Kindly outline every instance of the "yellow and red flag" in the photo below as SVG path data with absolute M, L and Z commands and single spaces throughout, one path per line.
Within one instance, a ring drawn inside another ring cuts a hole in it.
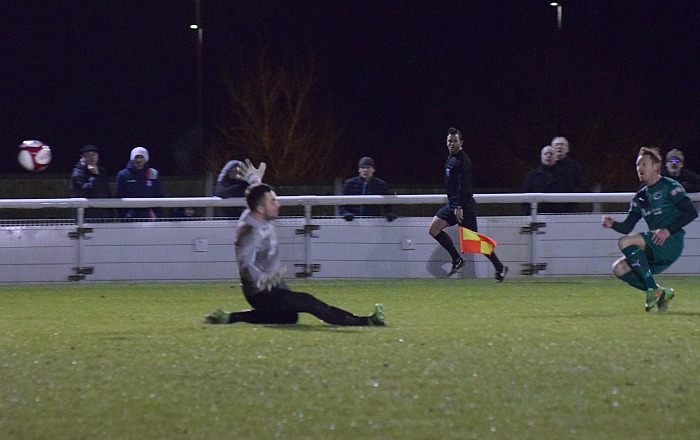
M 467 228 L 461 226 L 459 227 L 460 235 L 460 245 L 462 253 L 480 253 L 486 255 L 492 254 L 497 244 L 492 238 L 486 236 L 473 231 Z

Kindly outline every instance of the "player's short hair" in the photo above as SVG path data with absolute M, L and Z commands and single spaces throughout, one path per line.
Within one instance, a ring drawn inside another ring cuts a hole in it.
M 262 205 L 265 194 L 273 191 L 271 186 L 267 184 L 263 183 L 258 183 L 251 186 L 247 188 L 245 195 L 246 199 L 246 203 L 248 207 L 251 211 L 254 211 L 256 207 Z
M 448 136 L 453 135 L 458 135 L 460 140 L 463 140 L 462 132 L 459 129 L 452 127 L 448 129 Z
M 638 156 L 649 156 L 649 157 L 653 163 L 662 163 L 662 160 L 661 155 L 658 148 L 648 147 L 642 147 L 639 151 Z

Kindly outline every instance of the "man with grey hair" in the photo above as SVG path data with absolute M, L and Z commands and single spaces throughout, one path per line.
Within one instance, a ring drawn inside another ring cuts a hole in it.
M 555 149 L 557 153 L 557 162 L 554 169 L 562 183 L 562 188 L 561 192 L 569 193 L 582 192 L 588 192 L 588 188 L 584 177 L 581 165 L 569 155 L 570 149 L 569 141 L 564 136 L 558 136 L 553 138 L 551 144 Z M 563 212 L 577 212 L 577 205 L 573 204 L 566 204 Z

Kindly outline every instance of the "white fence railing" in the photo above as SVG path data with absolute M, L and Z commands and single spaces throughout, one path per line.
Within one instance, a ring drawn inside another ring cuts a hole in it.
M 34 209 L 53 208 L 120 208 L 143 207 L 207 207 L 244 206 L 245 202 L 242 198 L 221 199 L 217 197 L 168 197 L 162 198 L 87 199 L 83 198 L 29 199 L 0 199 L 0 208 Z M 518 193 L 496 194 L 475 194 L 475 198 L 478 203 L 534 204 L 541 203 L 628 203 L 635 193 L 624 193 Z M 322 196 L 312 195 L 278 196 L 278 200 L 282 206 L 347 205 L 364 204 L 444 204 L 447 200 L 446 195 L 430 195 L 344 196 L 340 195 Z M 690 195 L 694 201 L 700 201 L 700 193 Z
M 221 199 L 217 197 L 167 197 L 161 198 L 86 199 L 82 198 L 27 199 L 0 199 L 0 208 L 19 209 L 68 208 L 100 208 L 165 207 L 212 207 L 245 206 L 244 198 Z M 534 206 L 540 203 L 629 203 L 635 194 L 630 192 L 614 192 L 612 193 L 524 193 L 478 194 L 474 196 L 478 203 L 530 204 Z M 358 196 L 330 195 L 324 196 L 310 195 L 278 196 L 278 200 L 282 206 L 321 206 L 369 204 L 445 204 L 448 198 L 444 195 L 426 194 L 424 195 L 381 195 Z M 690 198 L 695 202 L 700 201 L 700 193 L 691 193 Z
M 237 278 L 232 239 L 236 221 L 202 218 L 197 221 L 121 222 L 87 223 L 80 214 L 77 219 L 57 224 L 2 220 L 0 224 L 0 283 L 80 281 L 229 280 Z M 299 269 L 296 275 L 318 278 L 438 278 L 444 276 L 449 259 L 446 253 L 427 233 L 430 217 L 404 217 L 390 223 L 382 218 L 358 218 L 351 223 L 339 218 L 314 218 L 313 207 L 352 204 L 417 204 L 440 205 L 447 201 L 443 195 L 339 196 L 278 196 L 282 206 L 303 206 L 305 216 L 282 218 L 277 223 L 284 263 Z M 475 196 L 477 203 L 531 204 L 531 216 L 492 216 L 479 218 L 479 231 L 497 239 L 499 257 L 512 268 L 509 276 L 588 275 L 609 274 L 611 262 L 620 256 L 615 242 L 619 234 L 601 227 L 599 214 L 537 214 L 538 203 L 629 203 L 634 193 L 534 194 L 480 194 Z M 1 199 L 0 208 L 38 210 L 46 208 L 86 209 L 101 208 L 157 207 L 161 208 L 243 206 L 245 200 L 202 197 L 181 198 L 125 199 Z M 686 228 L 686 248 L 682 259 L 670 269 L 668 273 L 695 274 L 700 266 L 700 222 L 695 222 Z M 490 277 L 492 269 L 485 258 L 474 256 L 462 277 Z M 448 228 L 453 240 L 457 241 L 456 228 Z M 691 194 L 693 201 L 700 201 L 700 194 Z M 615 214 L 621 221 L 625 213 Z M 638 229 L 646 227 L 640 222 Z

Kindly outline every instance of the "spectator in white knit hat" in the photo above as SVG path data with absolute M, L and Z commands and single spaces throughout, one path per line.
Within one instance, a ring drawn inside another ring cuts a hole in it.
M 143 147 L 136 147 L 131 150 L 130 159 L 124 168 L 117 174 L 116 181 L 116 198 L 150 198 L 165 197 L 160 185 L 158 170 L 149 167 L 149 153 L 147 149 Z M 147 219 L 151 220 L 157 217 L 155 210 L 151 208 L 128 208 L 121 213 L 124 218 L 135 219 Z

